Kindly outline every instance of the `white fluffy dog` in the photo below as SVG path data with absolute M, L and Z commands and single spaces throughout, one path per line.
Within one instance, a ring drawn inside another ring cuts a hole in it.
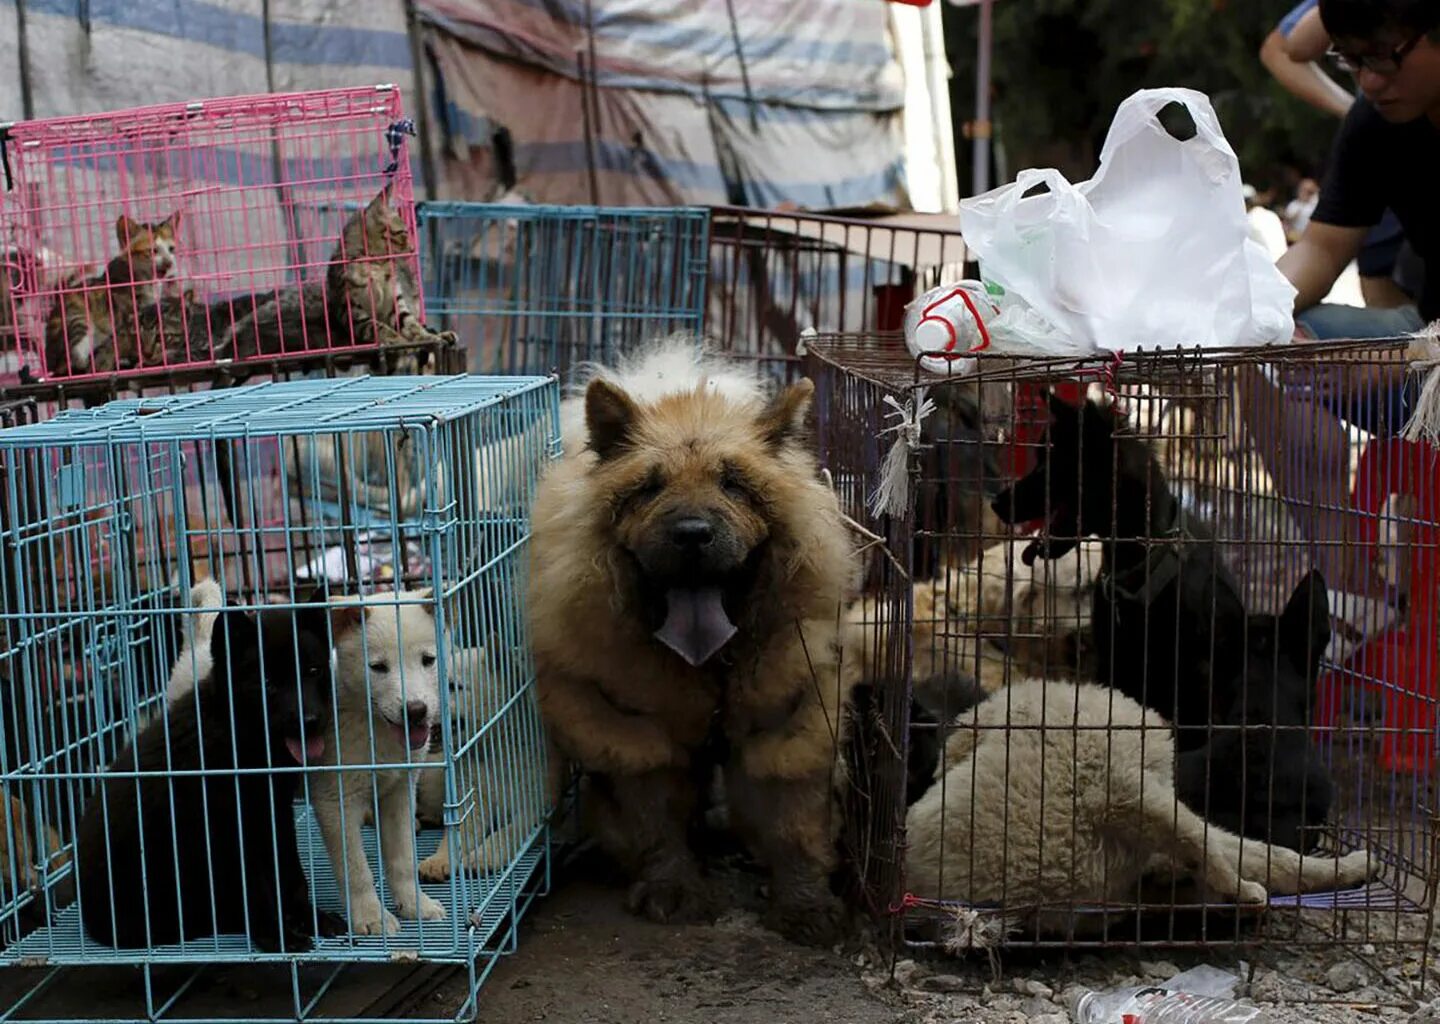
M 1175 872 L 1198 879 L 1214 896 L 1243 903 L 1264 903 L 1268 887 L 1284 894 L 1356 885 L 1372 876 L 1372 860 L 1365 850 L 1342 856 L 1303 856 L 1291 850 L 1239 837 L 1202 819 L 1178 801 L 1174 787 L 1174 744 L 1167 722 L 1117 691 L 1093 684 L 1027 680 L 995 693 L 961 717 L 947 743 L 945 764 L 935 784 L 908 812 L 907 886 L 920 898 L 1010 906 L 995 935 L 975 926 L 965 945 L 983 946 L 1018 928 L 1065 935 L 1104 916 L 1076 912 L 1082 906 L 1134 904 L 1143 876 Z
M 400 928 L 396 916 L 382 907 L 360 832 L 369 808 L 378 807 L 378 832 L 385 875 L 399 917 L 430 920 L 444 918 L 445 908 L 418 888 L 414 834 L 416 773 L 413 766 L 433 759 L 427 752 L 431 729 L 439 720 L 438 641 L 428 590 L 343 599 L 332 603 L 332 620 L 337 652 L 336 743 L 326 745 L 326 761 L 342 770 L 319 773 L 310 782 L 311 801 L 337 880 L 342 880 L 352 932 L 359 934 L 391 934 Z M 394 766 L 365 770 L 343 770 L 356 765 Z

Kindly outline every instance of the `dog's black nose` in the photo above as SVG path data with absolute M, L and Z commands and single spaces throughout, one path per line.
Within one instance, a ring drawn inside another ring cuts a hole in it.
M 671 539 L 676 546 L 687 548 L 699 548 L 710 544 L 714 538 L 714 531 L 712 526 L 707 520 L 696 517 L 688 517 L 676 521 L 671 527 Z
M 407 702 L 406 709 L 406 719 L 408 725 L 423 725 L 428 717 L 428 708 L 425 702 L 420 700 L 412 700 Z
M 320 735 L 324 724 L 322 718 L 319 714 L 304 714 L 302 721 L 302 725 L 305 736 L 310 737 Z

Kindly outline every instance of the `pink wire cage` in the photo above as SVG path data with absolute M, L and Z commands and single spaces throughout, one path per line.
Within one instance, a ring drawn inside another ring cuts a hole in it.
M 208 377 L 222 364 L 291 363 L 337 350 L 375 348 L 392 339 L 403 315 L 423 324 L 407 122 L 396 86 L 380 86 L 236 97 L 0 125 L 7 191 L 0 209 L 0 259 L 8 281 L 0 302 L 0 386 L 69 384 L 130 378 L 136 384 Z

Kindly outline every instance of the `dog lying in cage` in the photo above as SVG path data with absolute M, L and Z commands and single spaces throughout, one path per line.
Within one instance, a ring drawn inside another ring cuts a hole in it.
M 1044 532 L 1026 548 L 1024 559 L 1061 557 L 1090 535 L 1101 539 L 1101 568 L 1091 616 L 1097 678 L 1172 722 L 1183 763 L 1179 775 L 1180 795 L 1192 808 L 1212 813 L 1246 836 L 1303 850 L 1311 850 L 1329 814 L 1333 787 L 1308 737 L 1308 707 L 1330 632 L 1324 582 L 1316 576 L 1301 585 L 1281 619 L 1247 616 L 1236 585 L 1205 525 L 1185 515 L 1149 445 L 1126 432 L 1117 411 L 1088 401 L 1080 408 L 1050 396 L 1051 421 L 1034 469 L 994 499 L 996 513 L 1009 523 L 1044 519 Z M 1260 665 L 1255 649 L 1263 649 L 1273 663 Z
M 1375 864 L 1366 850 L 1338 856 L 1305 856 L 1289 848 L 1246 839 L 1201 818 L 1180 799 L 1175 789 L 1175 750 L 1170 723 L 1117 690 L 1089 683 L 1025 680 L 993 694 L 957 720 L 946 744 L 946 769 L 907 814 L 906 884 L 921 899 L 1010 908 L 995 915 L 960 915 L 950 945 L 957 950 L 995 946 L 1017 930 L 1071 936 L 1104 922 L 1104 915 L 1084 910 L 1138 902 L 1141 882 L 1149 873 L 1194 876 L 1210 898 L 1247 904 L 1264 903 L 1268 895 L 1350 887 L 1370 879 Z
M 82 920 L 91 939 L 122 948 L 154 947 L 217 934 L 246 933 L 258 948 L 272 953 L 309 950 L 316 936 L 343 932 L 343 924 L 311 905 L 307 880 L 299 858 L 293 810 L 300 774 L 272 770 L 313 764 L 324 754 L 331 717 L 331 655 L 326 606 L 309 602 L 294 609 L 264 610 L 255 618 L 233 609 L 212 623 L 209 658 L 215 670 L 169 704 L 107 768 L 99 790 L 87 802 L 77 836 L 77 878 Z M 204 769 L 212 775 L 184 774 Z

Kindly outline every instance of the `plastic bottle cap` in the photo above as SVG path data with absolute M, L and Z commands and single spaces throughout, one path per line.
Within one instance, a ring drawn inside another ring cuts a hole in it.
M 952 340 L 952 335 L 945 322 L 937 319 L 928 319 L 919 323 L 915 329 L 915 344 L 918 352 L 937 352 L 946 351 Z M 958 339 L 955 348 L 950 351 L 962 352 L 969 346 L 961 345 Z

